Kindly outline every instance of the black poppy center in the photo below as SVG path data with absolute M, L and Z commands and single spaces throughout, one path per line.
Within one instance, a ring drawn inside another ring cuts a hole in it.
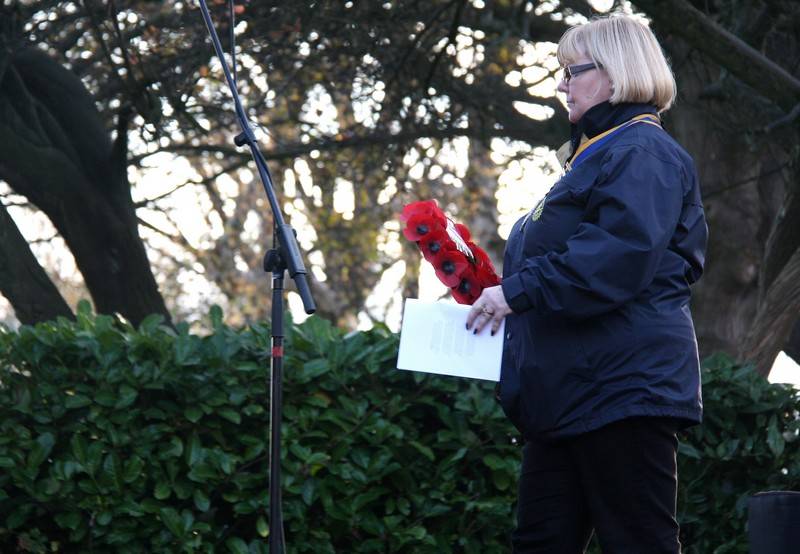
M 448 260 L 443 263 L 442 269 L 445 274 L 452 274 L 455 270 L 455 264 L 451 261 Z
M 419 235 L 424 235 L 428 233 L 429 229 L 428 225 L 423 224 L 416 227 L 416 230 Z
M 459 292 L 466 294 L 470 292 L 471 286 L 470 282 L 466 280 L 461 280 L 458 287 Z
M 434 241 L 429 244 L 429 248 L 430 252 L 435 254 L 439 252 L 441 248 L 441 246 L 438 242 Z

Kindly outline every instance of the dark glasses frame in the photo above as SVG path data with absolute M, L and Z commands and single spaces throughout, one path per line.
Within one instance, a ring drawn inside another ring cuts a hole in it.
M 572 78 L 584 72 L 594 69 L 601 69 L 603 65 L 590 62 L 590 63 L 574 65 L 568 65 L 563 68 L 563 80 L 568 84 Z

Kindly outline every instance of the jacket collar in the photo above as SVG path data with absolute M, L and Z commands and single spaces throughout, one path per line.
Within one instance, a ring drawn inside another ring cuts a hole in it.
M 642 114 L 657 114 L 657 108 L 651 104 L 641 103 L 623 103 L 615 104 L 605 101 L 594 106 L 587 110 L 579 121 L 571 126 L 571 141 L 572 151 L 575 151 L 581 142 L 583 136 L 590 139 L 604 132 L 613 127 Z

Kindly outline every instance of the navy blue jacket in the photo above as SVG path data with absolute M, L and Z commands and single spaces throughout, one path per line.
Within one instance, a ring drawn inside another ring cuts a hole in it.
M 697 345 L 689 307 L 690 287 L 702 274 L 707 231 L 696 172 L 691 157 L 658 125 L 636 123 L 614 134 L 599 148 L 556 182 L 540 206 L 515 223 L 507 242 L 501 287 L 513 313 L 507 316 L 499 398 L 506 413 L 524 435 L 544 437 L 568 436 L 586 432 L 630 416 L 668 416 L 683 419 L 687 424 L 701 421 L 702 408 Z M 575 132 L 592 137 L 641 113 L 656 113 L 648 104 L 602 104 L 587 111 Z

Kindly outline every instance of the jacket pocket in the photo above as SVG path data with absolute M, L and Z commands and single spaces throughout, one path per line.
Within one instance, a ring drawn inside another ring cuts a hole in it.
M 620 310 L 616 310 L 580 322 L 575 334 L 584 361 L 583 365 L 576 369 L 574 374 L 586 381 L 597 381 L 601 373 L 606 373 L 624 365 L 635 347 L 635 343 L 632 324 L 626 315 Z
M 533 338 L 537 342 L 536 357 L 537 364 L 543 369 L 546 381 L 555 381 L 560 387 L 564 378 L 571 375 L 587 378 L 591 375 L 584 338 L 586 323 L 578 320 L 564 320 L 560 321 L 550 318 L 548 324 L 548 328 Z
M 521 409 L 520 378 L 519 370 L 513 350 L 513 346 L 507 340 L 504 344 L 501 366 L 501 370 L 498 399 L 505 414 L 520 433 L 525 434 Z

